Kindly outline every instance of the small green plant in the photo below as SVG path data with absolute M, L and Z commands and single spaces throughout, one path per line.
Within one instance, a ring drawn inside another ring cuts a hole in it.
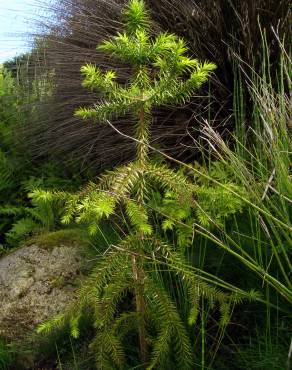
M 12 347 L 7 344 L 1 337 L 0 339 L 0 370 L 6 370 L 10 369 L 13 364 L 15 355 L 15 353 Z
M 208 283 L 188 265 L 184 256 L 184 250 L 190 242 L 193 231 L 192 225 L 184 224 L 197 204 L 195 198 L 204 195 L 202 186 L 200 195 L 198 187 L 193 185 L 183 173 L 169 168 L 166 164 L 156 163 L 150 159 L 149 146 L 151 137 L 152 111 L 154 107 L 169 104 L 184 104 L 208 78 L 215 68 L 214 64 L 190 58 L 186 55 L 188 49 L 184 40 L 173 34 L 164 33 L 151 37 L 151 23 L 148 12 L 142 0 L 131 0 L 124 12 L 126 30 L 100 45 L 98 49 L 133 66 L 133 78 L 124 85 L 118 84 L 118 77 L 113 70 L 103 71 L 95 65 L 89 64 L 82 67 L 81 71 L 84 76 L 83 86 L 101 92 L 104 98 L 92 107 L 83 107 L 76 111 L 76 116 L 112 126 L 111 120 L 124 114 L 134 120 L 136 150 L 136 159 L 101 176 L 98 183 L 91 183 L 78 194 L 38 192 L 38 199 L 49 201 L 56 199 L 63 200 L 65 204 L 65 211 L 62 219 L 65 224 L 75 222 L 88 224 L 89 233 L 93 235 L 98 231 L 99 224 L 102 219 L 118 220 L 122 232 L 125 236 L 119 244 L 111 246 L 98 262 L 90 277 L 80 290 L 80 298 L 70 317 L 71 332 L 74 337 L 78 336 L 78 321 L 85 307 L 91 306 L 94 313 L 96 336 L 91 346 L 96 354 L 97 368 L 124 368 L 127 355 L 124 348 L 127 335 L 138 332 L 141 366 L 148 369 L 168 369 L 174 366 L 180 369 L 193 369 L 194 357 L 189 334 L 197 319 L 201 299 L 208 299 L 212 307 L 217 301 L 221 314 L 221 323 L 226 326 L 230 313 L 230 305 L 236 298 L 220 291 Z M 185 285 L 188 299 L 188 328 L 181 318 L 177 303 L 165 283 L 166 275 L 178 279 Z M 39 331 L 48 331 L 67 320 L 65 314 L 39 326 Z M 160 236 L 159 227 L 165 231 L 177 227 L 178 240 L 172 244 Z M 155 208 L 155 194 L 161 194 L 160 205 L 155 209 L 161 213 L 160 226 L 153 223 Z M 225 209 L 220 218 L 241 208 L 240 204 Z
M 32 178 L 23 185 L 26 191 L 31 191 L 26 195 L 30 202 L 25 203 L 24 199 L 16 205 L 5 203 L 0 209 L 0 214 L 2 218 L 10 220 L 10 222 L 8 222 L 9 228 L 5 234 L 5 241 L 11 246 L 15 247 L 29 236 L 43 232 L 51 231 L 55 227 L 57 216 L 60 211 L 56 205 L 51 204 L 37 197 L 37 187 L 44 182 L 40 179 Z

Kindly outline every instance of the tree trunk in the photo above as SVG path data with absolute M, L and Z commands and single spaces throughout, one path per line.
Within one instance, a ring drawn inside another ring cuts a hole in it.
M 141 261 L 141 257 L 134 255 L 132 257 L 132 265 L 133 275 L 135 282 L 135 291 L 136 309 L 138 316 L 138 323 L 139 339 L 141 359 L 144 366 L 146 369 L 148 362 L 149 358 L 148 354 L 149 354 L 148 346 L 146 338 L 145 315 L 146 302 L 144 296 L 144 281 L 145 275 Z

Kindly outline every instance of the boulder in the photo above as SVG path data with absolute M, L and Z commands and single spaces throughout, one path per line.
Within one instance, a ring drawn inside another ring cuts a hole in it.
M 76 290 L 78 281 L 82 276 L 82 270 L 86 263 L 84 255 L 82 257 L 80 246 L 74 245 L 60 245 L 50 248 L 45 248 L 39 245 L 33 244 L 18 249 L 0 259 L 0 335 L 14 342 L 20 342 L 25 340 L 30 334 L 34 332 L 37 325 L 59 313 L 64 311 L 76 298 Z

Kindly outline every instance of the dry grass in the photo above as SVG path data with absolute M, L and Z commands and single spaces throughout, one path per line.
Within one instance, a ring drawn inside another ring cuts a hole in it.
M 40 75 L 45 71 L 53 71 L 55 84 L 54 96 L 41 102 L 37 119 L 26 131 L 25 135 L 36 157 L 40 157 L 50 155 L 67 162 L 79 160 L 81 169 L 94 166 L 97 170 L 132 159 L 134 144 L 106 126 L 94 125 L 90 122 L 81 122 L 72 115 L 76 108 L 94 102 L 98 97 L 82 88 L 79 70 L 84 63 L 91 62 L 109 68 L 117 69 L 122 82 L 128 82 L 131 72 L 130 68 L 97 52 L 95 48 L 98 43 L 121 29 L 121 11 L 125 1 L 121 0 L 56 0 L 49 6 L 55 18 L 39 18 L 40 31 L 35 43 L 36 47 L 31 60 L 31 75 Z M 194 153 L 188 149 L 192 142 L 192 137 L 196 137 L 204 119 L 208 118 L 212 126 L 217 128 L 224 137 L 234 128 L 234 121 L 231 113 L 233 101 L 233 63 L 234 53 L 238 54 L 243 61 L 255 66 L 261 58 L 260 41 L 259 19 L 263 28 L 267 28 L 267 41 L 271 44 L 272 32 L 271 27 L 278 28 L 279 36 L 288 31 L 289 0 L 276 1 L 252 0 L 244 2 L 240 1 L 158 0 L 147 1 L 155 20 L 153 30 L 166 30 L 183 36 L 188 42 L 192 53 L 201 60 L 207 59 L 218 64 L 218 70 L 208 89 L 198 92 L 201 97 L 195 96 L 190 104 L 184 107 L 166 107 L 154 113 L 152 146 L 158 141 L 162 150 L 175 157 L 185 161 L 194 160 Z M 132 121 L 129 117 L 114 123 L 124 134 L 131 135 Z M 272 56 L 271 60 L 277 60 L 278 50 L 276 42 L 271 51 Z M 195 157 L 201 155 L 196 152 Z

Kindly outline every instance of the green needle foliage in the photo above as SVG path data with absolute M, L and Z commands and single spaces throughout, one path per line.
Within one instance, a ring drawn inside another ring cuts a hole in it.
M 125 85 L 120 85 L 115 70 L 104 71 L 91 63 L 80 68 L 84 77 L 83 86 L 103 93 L 103 98 L 92 107 L 83 107 L 76 111 L 76 116 L 108 125 L 111 120 L 122 115 L 131 115 L 135 122 L 136 160 L 102 175 L 98 183 L 91 183 L 78 194 L 39 192 L 38 197 L 63 200 L 65 204 L 63 223 L 79 222 L 87 224 L 91 234 L 96 234 L 101 219 L 110 218 L 114 222 L 118 221 L 125 236 L 118 245 L 113 246 L 105 253 L 80 291 L 80 298 L 69 316 L 72 336 L 77 337 L 79 333 L 78 322 L 85 307 L 91 306 L 94 313 L 96 336 L 91 346 L 96 354 L 96 366 L 103 369 L 125 368 L 127 354 L 125 348 L 127 334 L 138 333 L 141 364 L 146 369 L 167 369 L 175 367 L 182 370 L 195 368 L 190 334 L 199 314 L 201 298 L 208 299 L 212 307 L 217 303 L 221 313 L 221 325 L 226 325 L 230 315 L 230 305 L 236 298 L 220 291 L 207 283 L 188 266 L 183 252 L 193 232 L 192 227 L 182 224 L 190 215 L 190 210 L 196 207 L 195 196 L 197 190 L 183 173 L 173 170 L 166 165 L 153 162 L 149 157 L 150 128 L 152 121 L 152 109 L 160 105 L 185 103 L 208 78 L 215 68 L 214 64 L 206 62 L 202 63 L 186 56 L 188 49 L 184 40 L 173 34 L 163 33 L 155 37 L 150 34 L 151 22 L 143 1 L 131 0 L 124 12 L 125 31 L 102 43 L 97 49 L 125 62 L 133 67 L 133 78 Z M 177 226 L 180 231 L 180 242 L 171 245 L 160 236 L 159 225 L 153 223 L 154 215 L 153 196 L 158 192 L 165 198 L 160 229 L 166 231 L 174 227 L 175 222 L 180 221 Z M 188 327 L 182 318 L 175 298 L 166 283 L 165 275 L 180 280 L 186 287 L 189 300 Z M 47 331 L 66 320 L 66 315 L 62 315 L 40 326 L 39 331 Z M 173 216 L 172 208 L 178 212 Z

